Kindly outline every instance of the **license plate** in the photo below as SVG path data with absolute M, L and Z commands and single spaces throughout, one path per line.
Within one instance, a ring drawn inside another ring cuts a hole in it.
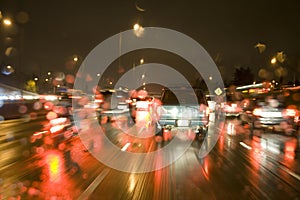
M 189 126 L 189 120 L 177 120 L 177 126 L 181 127 L 183 126 L 187 127 L 185 126 Z

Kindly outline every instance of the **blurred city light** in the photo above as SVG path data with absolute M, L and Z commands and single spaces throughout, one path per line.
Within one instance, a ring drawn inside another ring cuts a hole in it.
M 136 31 L 140 28 L 140 25 L 138 24 L 134 24 L 133 28 L 135 32 Z
M 144 28 L 140 25 L 137 23 L 135 25 L 134 23 L 133 29 L 134 33 L 137 37 L 141 37 L 142 36 L 144 32 Z
M 3 23 L 4 25 L 8 26 L 12 25 L 12 21 L 11 20 L 6 18 L 7 19 L 3 19 Z

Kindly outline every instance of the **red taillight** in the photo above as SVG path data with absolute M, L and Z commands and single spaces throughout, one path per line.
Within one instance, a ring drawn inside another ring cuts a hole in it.
M 259 108 L 255 108 L 253 111 L 253 115 L 257 116 L 261 116 L 262 112 L 262 109 Z

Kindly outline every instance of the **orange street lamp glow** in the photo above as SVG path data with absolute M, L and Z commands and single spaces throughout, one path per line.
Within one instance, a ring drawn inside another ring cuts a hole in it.
M 12 22 L 10 19 L 4 19 L 3 21 L 4 25 L 9 26 L 13 23 Z
M 134 24 L 133 28 L 136 32 L 140 27 L 140 25 L 138 24 Z

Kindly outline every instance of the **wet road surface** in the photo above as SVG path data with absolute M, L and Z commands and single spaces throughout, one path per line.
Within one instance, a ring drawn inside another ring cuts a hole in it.
M 142 173 L 123 172 L 112 168 L 98 161 L 87 149 L 88 147 L 77 134 L 54 147 L 46 144 L 51 143 L 43 136 L 33 141 L 32 135 L 41 129 L 47 122 L 43 119 L 31 121 L 5 121 L 0 124 L 1 131 L 0 140 L 1 157 L 0 166 L 0 199 L 300 199 L 300 168 L 298 155 L 288 155 L 284 153 L 275 153 L 262 147 L 260 142 L 249 137 L 249 131 L 240 125 L 238 121 L 226 121 L 224 127 L 215 127 L 212 123 L 206 141 L 194 141 L 179 159 L 167 166 L 153 171 Z M 136 154 L 150 152 L 165 148 L 169 143 L 158 145 L 156 138 L 152 137 L 148 139 L 140 140 L 124 134 L 112 124 L 105 124 L 105 133 L 110 136 L 110 140 L 121 150 Z M 209 147 L 216 142 L 216 143 L 206 156 L 200 157 L 200 149 Z M 155 157 L 155 165 L 160 166 L 166 154 L 162 153 Z M 140 161 L 129 157 L 124 166 L 129 164 L 133 166 L 140 165 Z M 94 144 L 100 153 L 105 144 L 99 146 Z M 94 127 L 88 125 L 89 129 L 83 131 L 91 131 Z M 101 141 L 104 137 L 98 137 L 96 141 Z M 183 151 L 179 147 L 177 151 Z

